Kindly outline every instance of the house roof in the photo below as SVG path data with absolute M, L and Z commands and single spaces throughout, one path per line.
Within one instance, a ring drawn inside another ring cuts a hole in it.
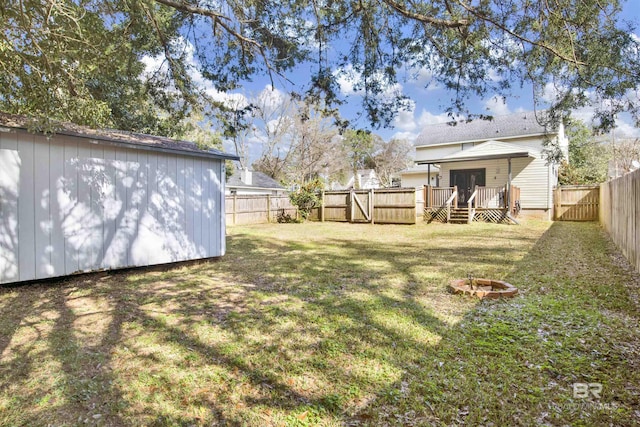
M 254 188 L 274 189 L 281 190 L 286 189 L 278 182 L 264 173 L 256 171 L 251 171 L 252 177 L 252 184 L 248 184 L 244 183 L 241 179 L 241 170 L 236 170 L 233 175 L 228 178 L 227 183 L 227 188 L 235 187 Z
M 428 126 L 418 135 L 414 144 L 416 147 L 488 140 L 497 138 L 502 139 L 525 136 L 551 134 L 557 132 L 540 123 L 545 119 L 546 111 L 536 112 L 530 111 L 495 117 L 491 120 L 485 120 L 477 119 L 469 122 L 461 121 L 451 124 L 447 123 Z
M 225 153 L 216 149 L 199 149 L 194 142 L 178 140 L 166 137 L 108 129 L 92 129 L 86 126 L 82 126 L 71 123 L 55 123 L 54 134 L 57 134 L 85 138 L 105 144 L 122 146 L 153 151 L 169 152 L 192 156 L 222 159 L 239 160 L 237 156 Z M 19 129 L 30 131 L 33 119 L 20 115 L 16 115 L 0 112 L 0 127 Z
M 524 157 L 540 158 L 540 153 L 528 147 L 516 146 L 512 144 L 506 143 L 500 141 L 490 140 L 466 150 L 460 151 L 444 157 L 440 159 L 434 159 L 415 162 L 419 165 L 438 163 L 446 163 L 466 161 L 483 160 Z

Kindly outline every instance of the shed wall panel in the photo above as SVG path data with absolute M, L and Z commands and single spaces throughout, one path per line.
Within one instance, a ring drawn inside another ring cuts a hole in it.
M 18 237 L 20 242 L 18 263 L 20 280 L 24 280 L 27 278 L 36 278 L 35 249 L 35 217 L 34 213 L 35 201 L 35 186 L 34 177 L 35 159 L 33 135 L 25 134 L 19 134 L 18 139 L 19 155 L 21 159 L 20 178 L 20 185 L 18 199 Z
M 50 276 L 53 272 L 53 267 L 51 263 L 51 234 L 52 224 L 50 212 L 50 176 L 49 172 L 50 166 L 50 149 L 48 141 L 42 136 L 33 136 L 34 146 L 34 204 L 33 208 L 34 214 L 34 234 L 35 238 L 34 247 L 34 259 L 36 271 L 36 278 L 45 278 Z
M 5 283 L 66 275 L 81 271 L 138 266 L 208 257 L 221 256 L 225 251 L 224 219 L 224 169 L 222 160 L 190 157 L 177 154 L 135 150 L 130 148 L 98 145 L 85 139 L 59 135 L 49 139 L 22 131 L 0 133 L 0 283 Z
M 0 277 L 5 277 L 7 281 L 19 281 L 18 261 L 19 257 L 19 231 L 18 227 L 20 175 L 22 161 L 18 152 L 16 134 L 1 132 L 0 137 L 0 182 Z
M 77 140 L 63 140 L 64 146 L 64 161 L 62 181 L 60 193 L 58 197 L 60 213 L 60 222 L 64 237 L 65 255 L 65 274 L 69 274 L 78 271 L 78 259 L 76 251 L 73 245 L 74 236 L 78 223 L 72 219 L 74 206 L 78 196 L 77 187 L 78 177 L 76 171 L 76 167 L 78 156 Z
M 60 200 L 64 176 L 64 144 L 52 142 L 49 147 L 50 158 L 49 173 L 50 192 L 49 195 L 49 210 L 51 225 L 51 237 L 50 241 L 52 274 L 57 275 L 64 274 L 65 270 L 65 246 L 64 233 L 62 227 L 63 216 L 61 210 Z

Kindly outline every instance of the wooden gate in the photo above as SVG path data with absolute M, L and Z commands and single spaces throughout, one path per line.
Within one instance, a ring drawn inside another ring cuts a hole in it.
M 373 191 L 350 191 L 351 203 L 350 222 L 373 222 L 372 217 L 373 211 L 372 207 L 373 199 Z
M 599 216 L 599 185 L 585 185 L 581 186 L 558 186 L 554 192 L 554 219 L 562 221 L 597 221 Z

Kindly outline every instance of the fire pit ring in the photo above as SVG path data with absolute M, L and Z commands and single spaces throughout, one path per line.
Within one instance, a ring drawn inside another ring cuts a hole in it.
M 488 298 L 493 299 L 514 297 L 517 293 L 518 289 L 512 285 L 504 281 L 478 278 L 471 278 L 467 279 L 457 279 L 450 282 L 449 289 L 455 294 L 465 294 L 477 297 L 481 299 Z

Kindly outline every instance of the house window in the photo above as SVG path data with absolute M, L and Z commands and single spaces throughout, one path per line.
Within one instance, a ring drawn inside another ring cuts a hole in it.
M 474 143 L 462 143 L 461 146 L 461 150 L 463 151 L 472 148 L 474 145 Z

